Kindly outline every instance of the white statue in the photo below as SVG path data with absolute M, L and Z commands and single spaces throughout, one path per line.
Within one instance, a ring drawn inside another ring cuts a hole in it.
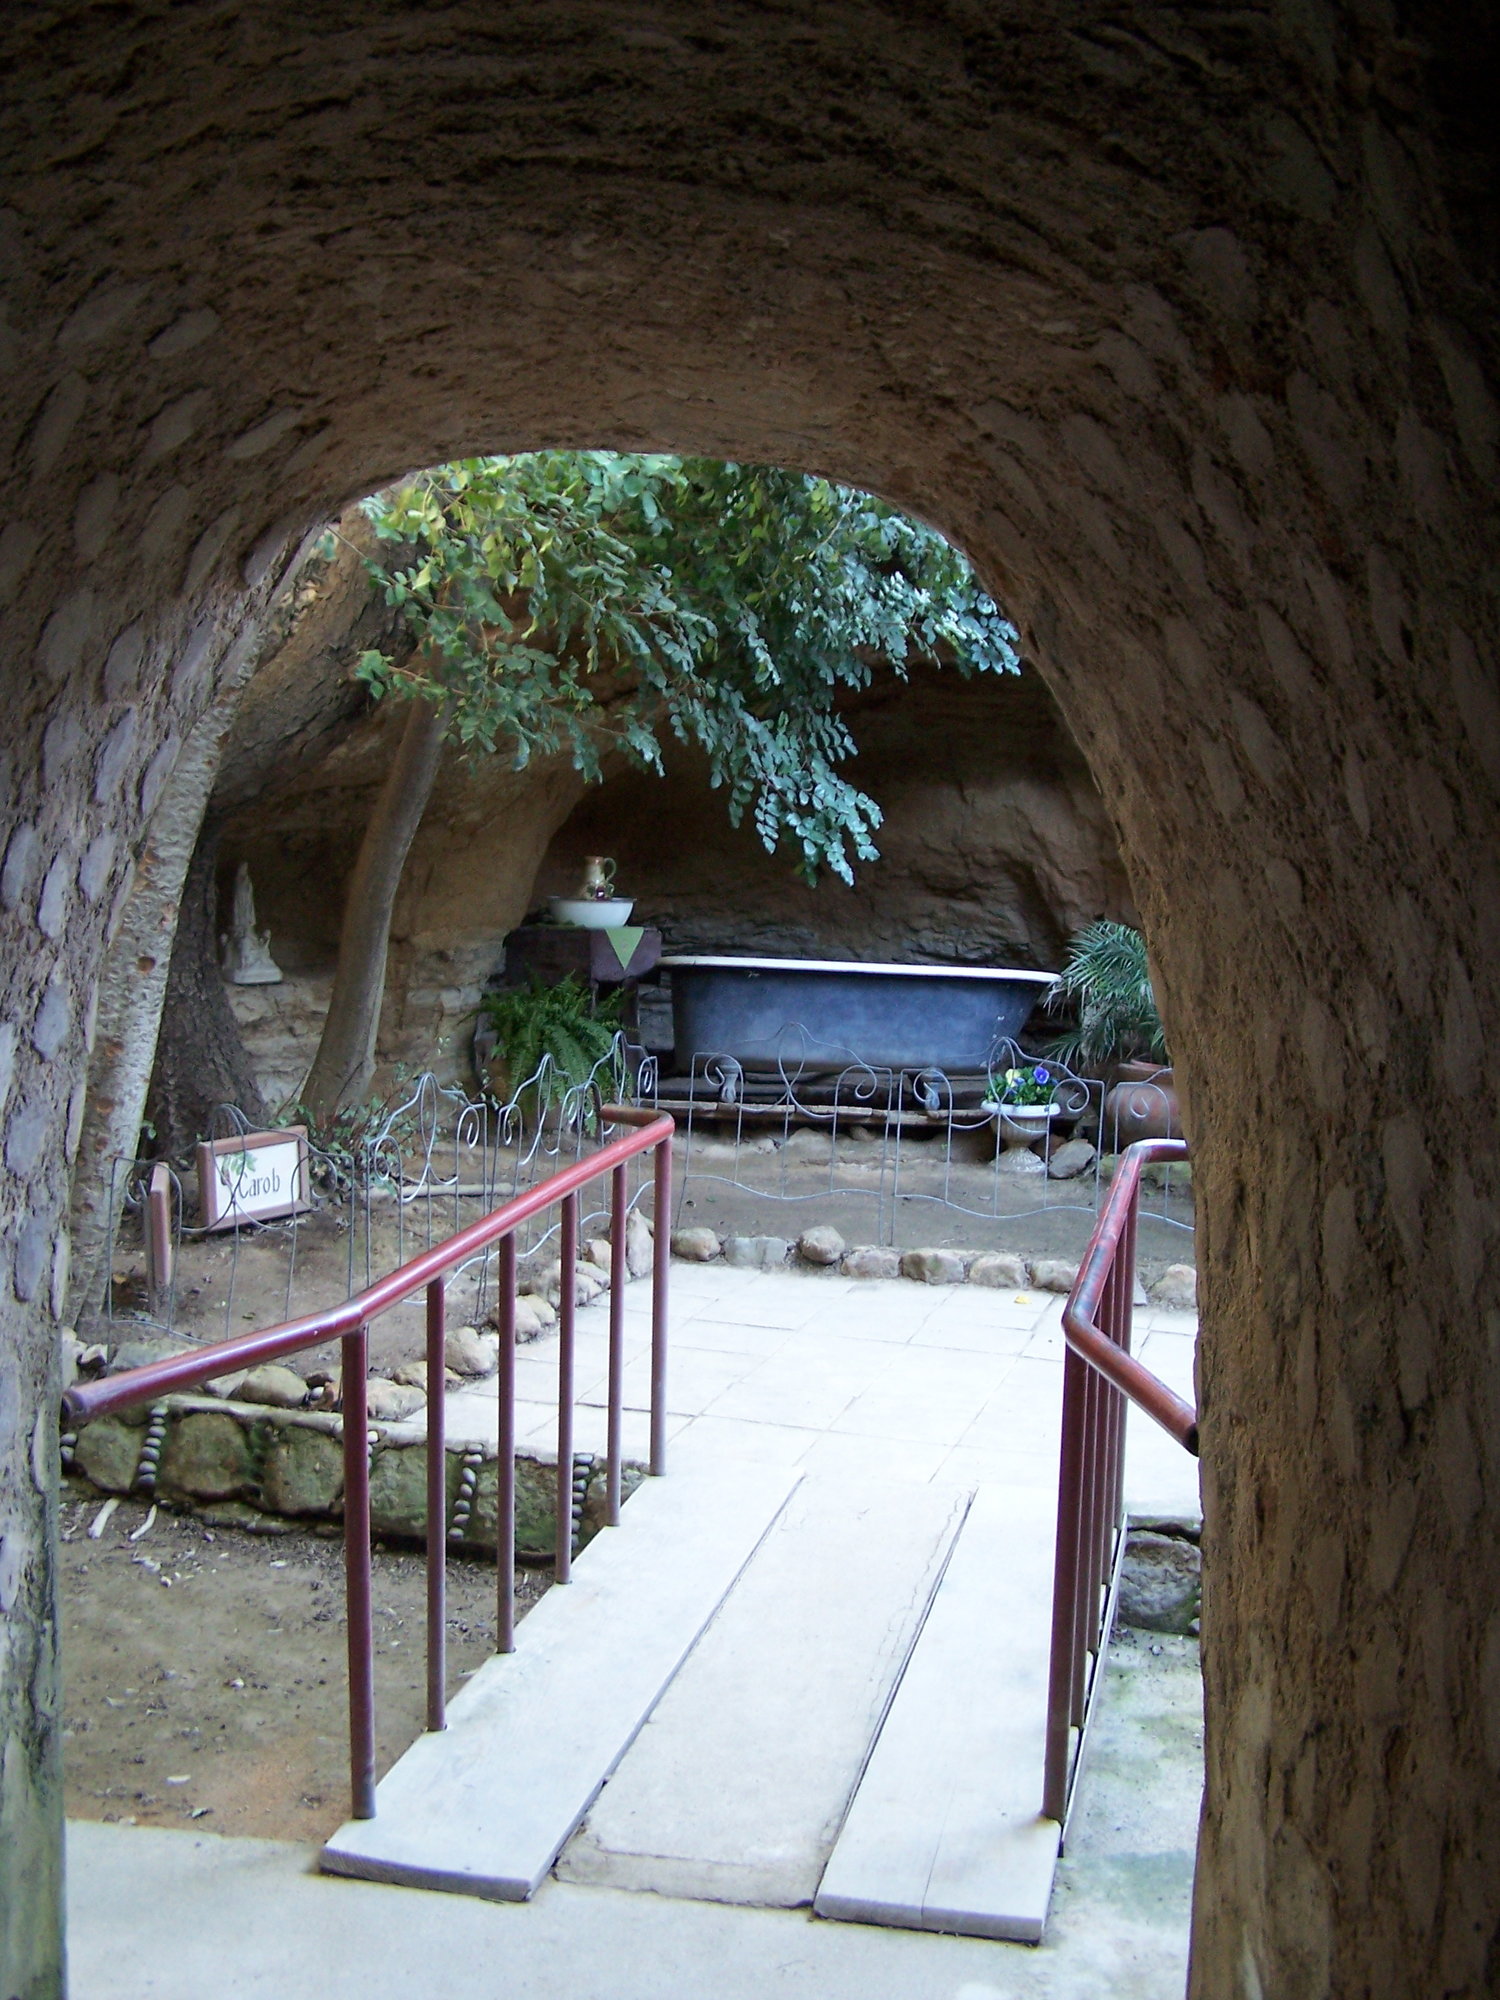
M 231 983 L 244 985 L 278 983 L 284 976 L 270 955 L 269 931 L 257 932 L 252 888 L 248 864 L 242 861 L 236 874 L 233 898 L 231 930 L 221 936 L 223 976 Z

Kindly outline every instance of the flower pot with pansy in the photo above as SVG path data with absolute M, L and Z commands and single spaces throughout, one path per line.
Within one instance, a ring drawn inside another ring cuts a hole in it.
M 1019 1174 L 1038 1174 L 1046 1172 L 1045 1158 L 1033 1149 L 1048 1138 L 1052 1122 L 1062 1111 L 1056 1097 L 1056 1074 L 1042 1063 L 1014 1066 L 992 1076 L 984 1108 L 993 1113 L 1004 1149 L 998 1163 L 999 1170 Z

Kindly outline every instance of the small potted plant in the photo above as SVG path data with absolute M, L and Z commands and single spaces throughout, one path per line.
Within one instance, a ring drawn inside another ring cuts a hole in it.
M 992 1076 L 984 1107 L 994 1113 L 1005 1149 L 998 1164 L 1001 1170 L 1018 1173 L 1044 1173 L 1046 1161 L 1032 1150 L 1036 1142 L 1047 1137 L 1051 1122 L 1061 1110 L 1056 1098 L 1056 1074 L 1040 1062 L 1010 1067 Z

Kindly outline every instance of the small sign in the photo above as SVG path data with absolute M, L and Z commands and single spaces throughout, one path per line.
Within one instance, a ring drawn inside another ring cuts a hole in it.
M 172 1184 L 170 1171 L 165 1163 L 159 1162 L 152 1168 L 147 1196 L 145 1240 L 147 1282 L 153 1294 L 166 1292 L 172 1284 L 174 1264 L 172 1240 Z
M 254 1133 L 198 1144 L 198 1171 L 203 1227 L 211 1230 L 286 1216 L 308 1209 L 308 1145 L 305 1127 L 288 1127 L 281 1131 Z

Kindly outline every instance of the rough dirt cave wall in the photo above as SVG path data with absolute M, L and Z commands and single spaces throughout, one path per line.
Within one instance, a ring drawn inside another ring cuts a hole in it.
M 565 758 L 540 759 L 520 773 L 497 757 L 476 762 L 451 749 L 445 753 L 430 805 L 407 860 L 393 917 L 377 1055 L 381 1065 L 405 1064 L 470 1079 L 467 1056 L 479 994 L 501 957 L 501 939 L 524 917 L 547 844 L 578 799 L 583 783 Z M 317 1049 L 336 960 L 345 883 L 354 861 L 366 813 L 392 758 L 406 715 L 393 703 L 363 721 L 309 772 L 269 791 L 231 816 L 226 827 L 221 900 L 228 871 L 243 858 L 251 868 L 259 923 L 270 930 L 273 954 L 286 977 L 281 985 L 230 989 L 230 998 L 268 1101 L 279 1102 L 297 1088 Z M 390 1083 L 386 1066 L 376 1087 Z
M 447 757 L 404 878 L 394 918 L 379 1059 L 464 1072 L 474 1010 L 485 979 L 499 967 L 503 935 L 550 894 L 571 892 L 588 852 L 614 855 L 638 920 L 661 925 L 671 948 L 921 962 L 1059 966 L 1071 933 L 1097 916 L 1134 918 L 1117 842 L 1096 789 L 1039 676 L 1029 669 L 1020 676 L 919 672 L 909 685 L 888 674 L 849 711 L 860 752 L 850 769 L 885 809 L 878 863 L 859 866 L 853 889 L 830 876 L 809 889 L 786 851 L 769 856 L 748 824 L 734 829 L 701 761 L 669 745 L 666 776 L 612 767 L 602 785 L 584 787 L 565 760 L 547 760 L 518 775 L 500 758 Z M 315 1050 L 337 948 L 341 894 L 366 810 L 391 754 L 397 715 L 355 721 L 333 751 L 285 782 L 246 769 L 239 725 L 227 747 L 216 801 L 250 797 L 229 819 L 221 852 L 221 908 L 237 861 L 251 865 L 259 922 L 270 929 L 283 984 L 230 991 L 268 1103 L 293 1093 Z M 260 716 L 281 708 L 281 664 L 272 660 L 245 697 Z M 343 652 L 325 662 L 329 676 L 348 674 Z
M 637 898 L 633 920 L 660 924 L 675 949 L 920 963 L 997 964 L 1056 969 L 1072 932 L 1099 916 L 1131 921 L 1135 915 L 1114 832 L 1087 769 L 1039 678 L 1029 667 L 1022 675 L 963 678 L 953 672 L 915 674 L 908 685 L 887 676 L 847 712 L 860 750 L 848 773 L 881 804 L 880 861 L 858 866 L 852 889 L 829 875 L 810 889 L 787 851 L 768 856 L 749 823 L 731 828 L 722 795 L 709 789 L 704 762 L 669 748 L 666 779 L 628 770 L 585 792 L 550 844 L 537 877 L 536 900 L 574 890 L 585 854 L 607 854 L 618 860 L 621 891 Z
M 96 975 L 162 775 L 305 526 L 409 467 L 471 450 L 551 445 L 655 446 L 802 464 L 883 492 L 960 540 L 1016 618 L 1107 801 L 1160 973 L 1199 1166 L 1208 1784 L 1193 1921 L 1197 1995 L 1473 1994 L 1496 1989 L 1500 1830 L 1500 1284 L 1492 1076 L 1500 987 L 1495 531 L 1493 11 L 1294 0 L 1261 8 L 846 3 L 814 14 L 694 4 L 325 5 L 318 13 L 253 0 L 232 10 L 12 9 L 3 20 L 6 433 L 14 508 L 0 536 L 6 714 L 0 999 L 5 1297 L 0 1355 L 0 1990 L 32 2000 L 58 1991 L 59 1789 L 52 1568 L 56 1320 L 68 1255 L 62 1226 Z

